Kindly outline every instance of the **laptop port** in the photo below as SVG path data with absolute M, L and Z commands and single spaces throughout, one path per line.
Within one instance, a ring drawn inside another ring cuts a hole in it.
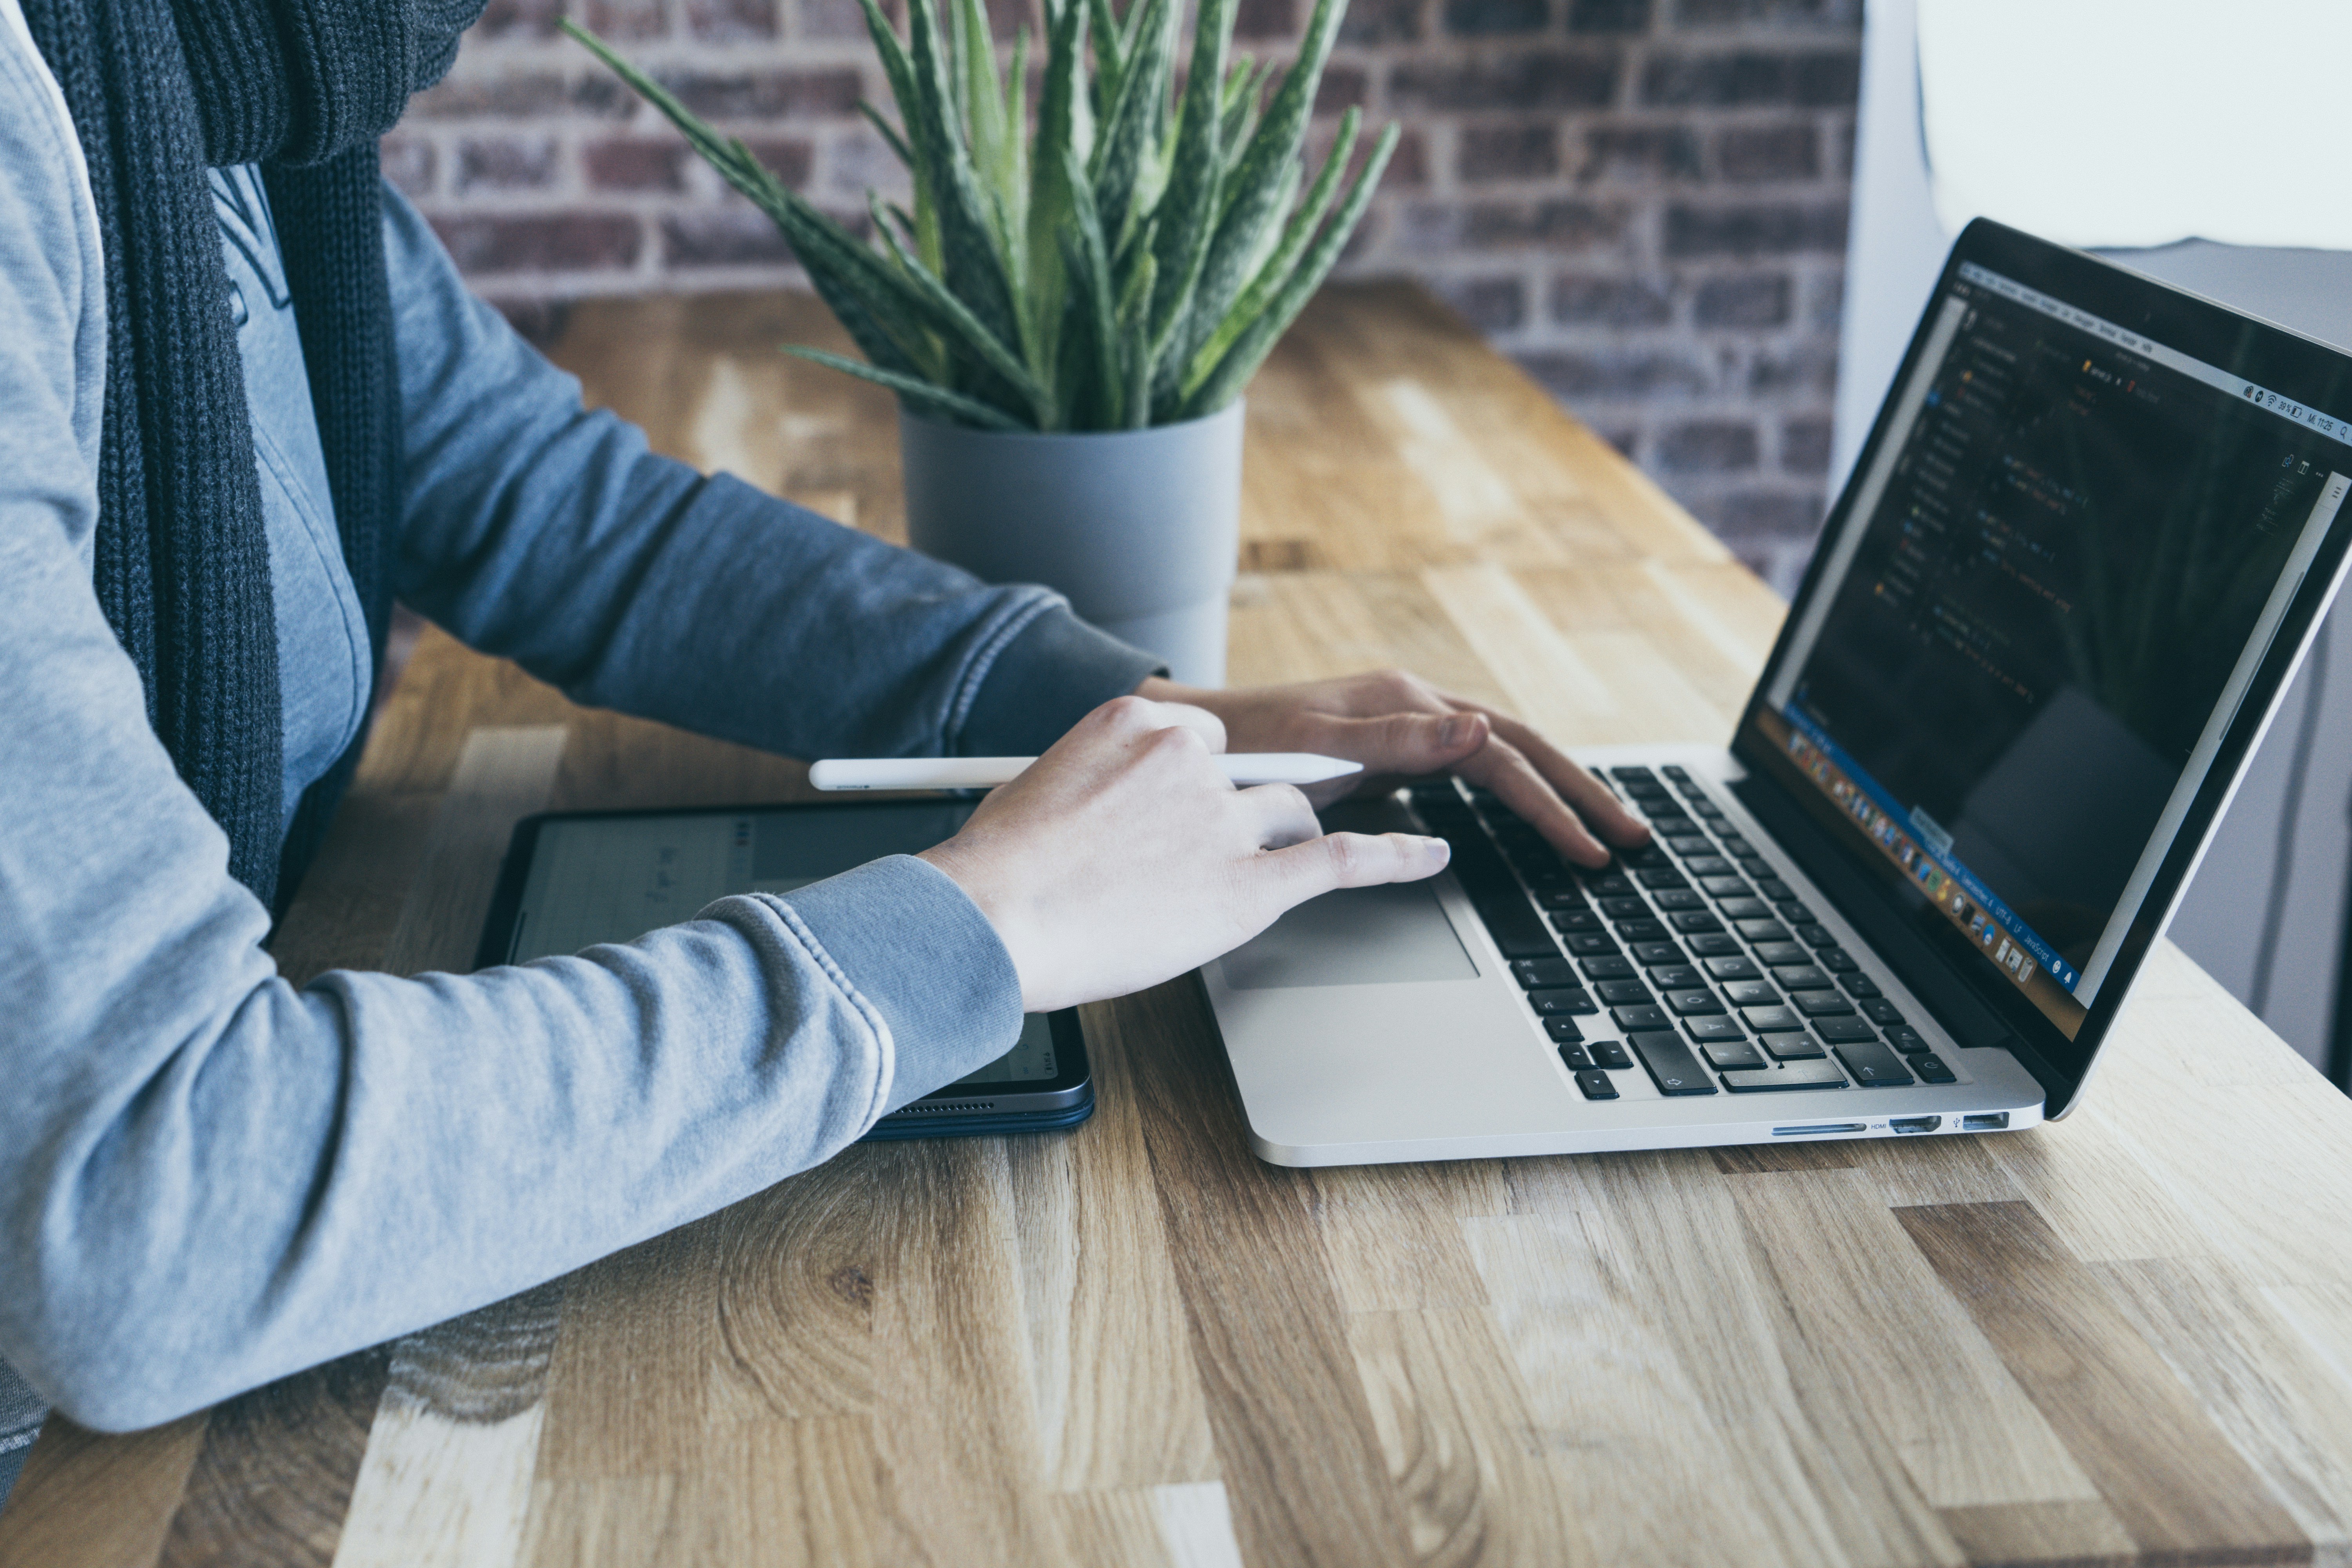
M 1964 1113 L 1960 1125 L 1963 1131 L 1978 1131 L 2007 1130 L 2010 1124 L 2010 1112 Z
M 1867 1130 L 1865 1122 L 1844 1122 L 1840 1123 L 1798 1125 L 1775 1127 L 1772 1131 L 1774 1137 L 1816 1135 L 1829 1135 L 1862 1132 Z
M 1944 1119 L 1939 1115 L 1891 1118 L 1889 1127 L 1896 1133 L 1927 1133 L 1939 1131 Z

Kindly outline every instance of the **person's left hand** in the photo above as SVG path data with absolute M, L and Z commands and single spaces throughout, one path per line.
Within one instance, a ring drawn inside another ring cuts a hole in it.
M 1650 830 L 1612 792 L 1531 728 L 1480 704 L 1451 696 L 1402 671 L 1386 670 L 1333 679 L 1282 686 L 1219 689 L 1192 688 L 1153 676 L 1136 689 L 1139 697 L 1205 709 L 1223 721 L 1231 752 L 1307 752 L 1362 763 L 1366 773 L 1307 788 L 1308 799 L 1319 807 L 1349 795 L 1391 791 L 1403 777 L 1451 772 L 1486 788 L 1570 858 L 1588 867 L 1604 864 L 1613 847 L 1631 849 L 1646 843 Z

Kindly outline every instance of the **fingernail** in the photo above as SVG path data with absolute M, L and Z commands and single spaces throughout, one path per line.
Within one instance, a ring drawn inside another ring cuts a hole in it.
M 1441 867 L 1450 862 L 1451 849 L 1450 842 L 1442 838 L 1427 837 L 1423 841 Z
M 1447 746 L 1460 745 L 1471 738 L 1476 721 L 1473 714 L 1455 714 L 1445 721 L 1441 729 L 1441 743 Z

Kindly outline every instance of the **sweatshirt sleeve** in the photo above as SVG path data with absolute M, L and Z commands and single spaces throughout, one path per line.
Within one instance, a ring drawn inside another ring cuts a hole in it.
M 1003 1053 L 1019 1030 L 1018 979 L 989 924 L 952 882 L 919 859 L 889 858 L 782 897 L 737 897 L 633 942 L 465 976 L 332 973 L 297 989 L 262 948 L 268 915 L 226 871 L 226 839 L 180 781 L 146 721 L 141 683 L 100 611 L 85 552 L 97 504 L 87 325 L 96 253 L 77 234 L 68 176 L 0 47 L 0 1353 L 76 1420 L 111 1431 L 160 1423 L 275 1377 L 472 1309 L 711 1211 L 829 1156 L 894 1104 Z M 942 725 L 1045 611 L 1011 594 L 935 636 L 877 691 L 919 695 Z M 627 691 L 619 666 L 648 654 L 628 613 L 535 644 L 528 621 L 452 566 L 444 581 L 473 628 L 575 664 L 590 692 Z M 517 581 L 539 562 L 494 528 L 476 540 L 482 559 Z M 661 583 L 653 548 L 614 544 L 646 584 Z M 856 625 L 846 592 L 826 610 L 834 627 Z M 682 479 L 667 518 L 698 515 Z
M 550 363 L 464 287 L 438 240 L 403 196 L 386 186 L 386 231 L 402 381 L 410 499 L 398 581 L 402 598 L 474 647 L 510 658 L 578 700 L 790 755 L 1029 754 L 1045 748 L 1092 707 L 1134 689 L 1159 661 L 1080 622 L 1060 596 L 1036 585 L 996 586 L 765 494 L 725 473 L 707 478 L 649 451 L 642 433 L 609 412 L 583 409 L 579 383 Z

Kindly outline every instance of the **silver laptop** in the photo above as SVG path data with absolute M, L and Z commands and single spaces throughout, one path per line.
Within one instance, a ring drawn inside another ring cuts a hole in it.
M 2326 346 L 1983 220 L 1960 236 L 1729 747 L 1626 747 L 1580 755 L 1654 825 L 1654 845 L 1596 872 L 1569 865 L 1489 795 L 1440 779 L 1351 810 L 1370 827 L 1420 826 L 1454 845 L 1451 868 L 1433 882 L 1327 895 L 1202 971 L 1258 1155 L 1280 1164 L 1315 1165 L 2021 1130 L 2070 1110 L 2342 576 L 2352 535 L 2352 362 Z

